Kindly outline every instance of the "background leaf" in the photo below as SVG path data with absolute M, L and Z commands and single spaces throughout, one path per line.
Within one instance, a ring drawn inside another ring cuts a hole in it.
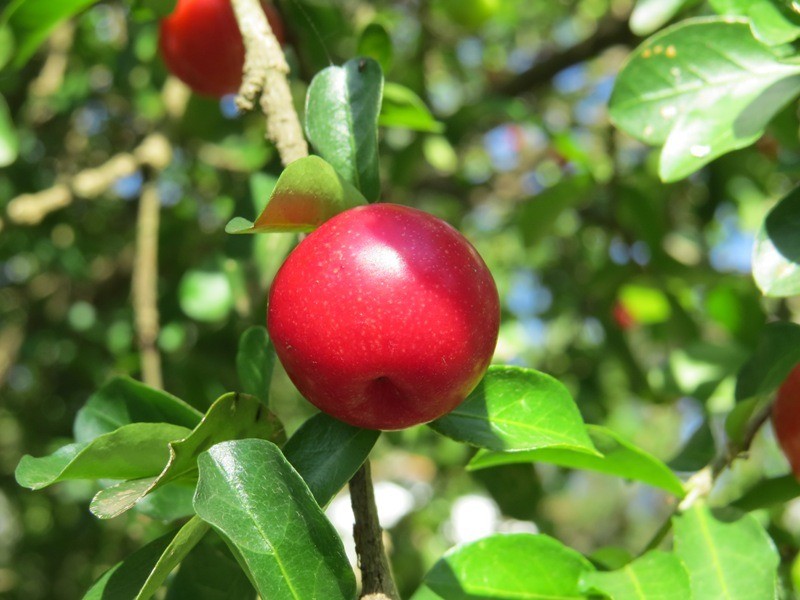
M 630 18 L 630 27 L 632 31 L 638 35 L 649 35 L 669 22 L 688 2 L 688 0 L 637 0 Z
M 779 297 L 787 297 L 800 294 L 800 239 L 797 234 L 800 229 L 800 189 L 795 189 L 778 203 L 768 214 L 757 235 L 753 255 L 753 275 L 758 286 L 766 296 Z
M 42 42 L 46 40 L 49 34 L 61 21 L 65 20 L 97 2 L 97 0 L 60 0 L 56 3 L 49 0 L 13 0 L 7 6 L 0 19 L 0 24 L 6 24 L 11 30 L 16 43 L 15 54 L 12 64 L 15 68 L 21 68 L 30 58 Z
M 135 479 L 158 473 L 165 465 L 169 457 L 169 442 L 186 436 L 190 431 L 180 426 L 161 423 L 135 423 L 121 427 L 115 431 L 98 437 L 89 442 L 72 444 L 63 447 L 47 457 L 35 458 L 29 455 L 23 456 L 15 472 L 18 484 L 31 489 L 39 489 L 60 481 L 75 479 Z
M 410 89 L 397 83 L 388 82 L 384 84 L 383 96 L 378 123 L 381 127 L 398 128 L 433 133 L 441 133 L 444 129 L 444 125 L 435 119 L 423 100 L 414 92 Z
M 583 589 L 588 592 L 601 593 L 613 600 L 683 600 L 692 598 L 688 573 L 679 558 L 671 553 L 659 551 L 650 551 L 619 570 L 608 572 L 589 572 L 584 575 L 581 582 Z
M 379 431 L 358 428 L 339 421 L 323 413 L 319 413 L 309 419 L 292 435 L 283 448 L 284 456 L 305 481 L 317 502 L 322 507 L 326 506 L 334 496 L 352 477 L 368 457 L 369 453 L 380 435 Z
M 776 594 L 778 555 L 772 540 L 753 516 L 730 511 L 712 513 L 708 506 L 696 505 L 673 519 L 675 538 L 675 552 L 683 562 L 689 574 L 693 598 L 725 598 L 731 600 L 761 598 L 774 598 Z
M 610 103 L 611 118 L 620 129 L 649 144 L 663 144 L 659 171 L 663 181 L 674 181 L 687 176 L 720 155 L 751 144 L 762 135 L 765 127 L 778 110 L 800 92 L 800 65 L 783 62 L 772 50 L 754 38 L 746 21 L 733 22 L 728 18 L 703 18 L 684 21 L 649 38 L 633 53 L 617 79 Z
M 800 325 L 793 323 L 777 321 L 766 325 L 763 329 L 753 354 L 741 368 L 738 376 L 735 393 L 736 401 L 742 401 L 749 398 L 768 394 L 777 389 L 790 373 L 794 366 L 800 362 Z
M 240 337 L 236 359 L 237 373 L 244 392 L 260 399 L 264 405 L 269 405 L 269 390 L 276 359 L 274 348 L 269 338 L 266 328 L 259 326 L 255 326 L 246 330 Z
M 360 56 L 365 56 L 376 60 L 384 73 L 389 71 L 393 62 L 393 48 L 391 38 L 386 30 L 380 23 L 372 22 L 365 27 L 361 33 L 358 40 L 356 54 Z
M 462 404 L 448 414 L 428 424 L 436 431 L 453 439 L 491 450 L 502 451 L 528 450 L 554 446 L 559 446 L 589 453 L 595 453 L 580 414 L 568 391 L 561 383 L 547 375 L 531 369 L 503 366 L 491 366 L 481 382 Z
M 89 398 L 84 407 L 79 410 L 74 423 L 74 435 L 77 442 L 86 442 L 102 434 L 111 432 L 124 425 L 136 422 L 164 422 L 182 426 L 191 429 L 201 421 L 202 414 L 175 396 L 153 388 L 127 377 L 116 377 L 104 385 Z
M 573 599 L 581 596 L 578 585 L 580 577 L 585 573 L 594 570 L 590 562 L 575 551 L 564 546 L 556 540 L 545 535 L 519 534 L 493 536 L 455 548 L 438 561 L 426 576 L 424 582 L 431 591 L 448 600 L 481 600 L 489 598 L 542 599 Z
M 9 109 L 4 97 L 0 93 L 0 167 L 4 167 L 9 165 L 15 161 L 19 152 L 19 139 L 13 123 Z M 4 42 L 0 35 L 0 47 Z M 0 34 L 5 30 L 0 27 Z
M 764 43 L 773 45 L 791 42 L 800 36 L 800 15 L 793 11 L 788 2 L 781 0 L 709 0 L 712 7 L 718 14 L 740 16 L 748 18 L 754 36 Z
M 679 478 L 661 461 L 622 438 L 607 428 L 595 425 L 586 425 L 587 429 L 593 445 L 601 455 L 588 454 L 583 450 L 577 451 L 571 448 L 547 447 L 527 451 L 502 453 L 480 450 L 469 463 L 468 469 L 481 469 L 503 464 L 526 462 L 541 462 L 550 463 L 569 468 L 584 469 L 595 471 L 646 483 L 665 490 L 679 497 L 684 495 L 684 488 Z
M 329 163 L 346 180 L 358 188 L 368 201 L 375 201 L 380 193 L 377 138 L 377 123 L 383 91 L 383 77 L 379 63 L 367 57 L 348 61 L 341 67 L 333 66 L 323 70 L 314 77 L 308 90 L 306 105 L 306 129 L 309 140 L 319 155 Z
M 308 598 L 344 599 L 351 600 L 355 594 L 355 579 L 344 552 L 341 541 L 302 480 L 275 445 L 263 440 L 242 440 L 218 444 L 199 457 L 200 476 L 195 499 L 195 508 L 199 516 L 216 528 L 235 546 L 260 595 L 278 600 L 285 598 L 297 600 Z

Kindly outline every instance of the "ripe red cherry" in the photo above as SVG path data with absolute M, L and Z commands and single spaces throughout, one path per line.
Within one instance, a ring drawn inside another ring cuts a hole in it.
M 488 268 L 472 245 L 452 226 L 420 210 L 392 204 L 377 204 L 350 209 L 330 219 L 301 242 L 278 271 L 270 291 L 267 326 L 280 361 L 303 396 L 326 413 L 349 424 L 371 429 L 395 430 L 430 421 L 450 412 L 473 390 L 487 369 L 497 341 L 500 310 L 497 290 Z
M 778 391 L 772 410 L 772 423 L 777 439 L 797 478 L 800 479 L 800 366 L 798 364 L 784 381 Z
M 178 0 L 174 11 L 161 22 L 159 42 L 161 54 L 169 70 L 198 94 L 215 97 L 237 92 L 241 83 L 245 52 L 240 32 L 229 0 Z M 283 44 L 285 35 L 282 22 L 276 9 L 269 3 L 261 2 L 269 23 L 278 41 Z

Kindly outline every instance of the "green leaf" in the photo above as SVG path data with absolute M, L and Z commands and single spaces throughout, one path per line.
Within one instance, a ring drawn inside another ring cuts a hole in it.
M 760 480 L 738 499 L 730 503 L 730 506 L 747 512 L 786 503 L 800 496 L 800 483 L 793 474 Z
M 628 284 L 621 287 L 619 294 L 619 299 L 636 322 L 647 324 L 662 323 L 670 318 L 672 311 L 669 300 L 663 291 L 654 286 Z
M 177 574 L 169 585 L 166 600 L 255 600 L 256 593 L 245 573 L 216 534 L 212 532 L 205 536 L 201 542 L 196 546 L 182 562 Z
M 268 405 L 269 395 L 269 390 L 276 358 L 274 348 L 270 340 L 266 328 L 259 326 L 254 326 L 246 330 L 240 337 L 236 360 L 237 372 L 243 391 L 260 399 L 264 405 Z
M 642 36 L 649 35 L 667 23 L 687 4 L 689 0 L 637 0 L 636 4 L 631 15 L 629 24 L 632 31 L 636 34 Z
M 209 525 L 196 516 L 185 523 L 165 549 L 148 576 L 134 600 L 147 600 L 152 597 L 161 586 L 172 571 L 201 540 L 209 529 Z
M 0 93 L 0 167 L 6 167 L 15 161 L 18 155 L 19 149 L 19 139 L 13 123 L 9 109 L 4 97 Z M 2 36 L 0 36 L 0 47 L 3 43 Z M 0 34 L 4 30 L 0 27 Z
M 620 129 L 649 144 L 663 144 L 660 163 L 660 177 L 666 181 L 678 180 L 690 174 L 720 155 L 749 145 L 761 136 L 768 122 L 785 104 L 800 92 L 800 65 L 783 62 L 772 50 L 753 37 L 747 21 L 728 18 L 699 18 L 684 21 L 653 36 L 636 49 L 618 76 L 610 103 L 610 117 Z
M 308 156 L 294 161 L 284 169 L 264 209 L 254 223 L 238 217 L 231 220 L 226 227 L 226 233 L 293 232 L 307 232 L 311 231 L 333 216 L 355 206 L 366 204 L 364 196 L 335 170 L 329 163 L 317 156 Z
M 229 276 L 221 270 L 192 269 L 186 272 L 180 280 L 178 291 L 180 307 L 185 314 L 196 321 L 213 323 L 222 321 L 228 317 L 234 306 L 234 294 Z
M 303 481 L 274 444 L 266 441 L 249 439 L 218 444 L 198 458 L 200 474 L 195 500 L 195 508 L 199 516 L 223 534 L 237 549 L 240 560 L 247 568 L 258 592 L 271 600 L 320 598 L 352 600 L 356 590 L 355 578 L 347 560 L 341 540 L 321 510 Z
M 92 501 L 90 509 L 99 518 L 112 518 L 128 510 L 147 494 L 170 482 L 178 480 L 189 475 L 193 477 L 197 467 L 197 457 L 217 443 L 229 440 L 249 438 L 267 439 L 280 443 L 284 442 L 285 436 L 281 423 L 257 398 L 244 394 L 230 393 L 222 396 L 211 406 L 201 422 L 188 436 L 183 436 L 169 444 L 168 463 L 162 464 L 157 477 L 124 482 L 98 492 Z
M 591 454 L 596 454 L 578 409 L 566 388 L 552 377 L 531 369 L 505 366 L 492 366 L 474 391 L 454 411 L 428 424 L 436 431 L 458 441 L 495 451 L 513 451 L 555 447 L 569 448 Z
M 330 66 L 315 76 L 308 89 L 305 113 L 307 136 L 319 155 L 332 165 L 335 170 L 358 189 L 370 201 L 376 200 L 380 194 L 377 124 L 383 90 L 383 77 L 380 66 L 376 61 L 368 58 L 359 58 L 348 61 L 343 67 Z
M 356 55 L 369 57 L 378 61 L 383 72 L 386 73 L 390 70 L 393 60 L 393 51 L 392 40 L 385 28 L 380 23 L 372 22 L 361 33 L 358 40 Z
M 694 431 L 677 455 L 670 460 L 669 467 L 677 471 L 687 472 L 691 472 L 699 470 L 712 461 L 716 454 L 716 449 L 715 440 L 708 419 L 704 419 L 701 423 Z
M 36 490 L 60 481 L 79 479 L 131 479 L 145 477 L 160 472 L 169 457 L 169 442 L 183 437 L 190 432 L 184 427 L 163 423 L 137 423 L 124 426 L 111 433 L 104 434 L 88 442 L 70 444 L 45 457 L 35 458 L 29 455 L 23 456 L 15 472 L 16 479 L 20 485 Z
M 741 514 L 736 511 L 712 512 L 707 506 L 695 505 L 673 520 L 675 536 L 675 552 L 683 562 L 689 574 L 693 598 L 716 598 L 730 600 L 751 600 L 755 598 L 775 598 L 779 557 L 772 540 L 755 518 L 748 514 Z
M 317 502 L 322 507 L 326 506 L 335 495 L 352 477 L 368 457 L 369 453 L 380 435 L 380 431 L 363 429 L 346 424 L 323 413 L 319 413 L 309 419 L 292 435 L 283 448 L 283 453 L 288 461 L 305 481 Z
M 200 412 L 176 397 L 126 377 L 116 377 L 104 385 L 90 397 L 84 407 L 79 410 L 74 423 L 74 436 L 77 442 L 87 442 L 102 434 L 111 432 L 124 425 L 136 422 L 164 422 L 182 426 L 191 429 L 199 423 L 202 417 Z
M 607 428 L 595 425 L 586 425 L 592 444 L 602 455 L 587 454 L 584 450 L 577 451 L 571 448 L 543 448 L 531 451 L 498 453 L 481 450 L 473 458 L 467 467 L 472 470 L 481 469 L 504 464 L 527 462 L 543 462 L 555 464 L 563 467 L 590 470 L 638 481 L 663 489 L 679 497 L 686 493 L 679 478 L 662 462 L 648 453 L 622 438 Z
M 688 573 L 679 558 L 674 554 L 655 550 L 644 555 L 618 570 L 610 572 L 589 572 L 584 575 L 581 582 L 584 591 L 603 594 L 613 600 L 685 600 L 692 597 Z
M 178 520 L 195 514 L 192 502 L 195 489 L 196 481 L 188 482 L 177 481 L 165 485 L 150 493 L 139 501 L 135 507 L 136 511 L 158 521 L 167 522 Z
M 162 18 L 167 16 L 173 12 L 176 6 L 177 0 L 138 0 L 138 5 L 148 9 L 152 12 L 153 16 L 157 18 Z
M 755 37 L 766 44 L 777 45 L 791 42 L 800 36 L 800 16 L 790 8 L 789 3 L 784 0 L 711 0 L 710 3 L 713 9 L 719 14 L 745 17 L 749 19 L 752 32 Z
M 531 246 L 553 232 L 553 225 L 562 213 L 587 201 L 594 189 L 594 183 L 590 175 L 582 174 L 560 180 L 555 185 L 544 190 L 522 203 L 513 220 L 519 229 L 526 244 Z
M 493 599 L 540 600 L 546 598 L 551 600 L 580 598 L 579 579 L 583 574 L 595 570 L 590 562 L 578 553 L 546 535 L 519 534 L 500 534 L 452 549 L 438 561 L 424 578 L 424 583 L 433 592 L 448 600 L 484 600 Z
M 11 30 L 16 43 L 15 55 L 11 65 L 15 68 L 21 68 L 30 58 L 42 42 L 44 42 L 50 33 L 58 24 L 97 2 L 97 0 L 60 0 L 56 2 L 52 0 L 12 0 L 0 17 L 0 25 L 6 24 Z
M 134 599 L 139 592 L 158 561 L 176 533 L 171 532 L 149 543 L 112 567 L 101 576 L 83 597 L 83 600 L 123 600 Z
M 740 370 L 737 381 L 735 395 L 737 402 L 756 396 L 766 395 L 776 390 L 800 361 L 800 325 L 789 322 L 774 322 L 766 325 L 763 329 L 753 354 Z
M 0 71 L 4 68 L 12 58 L 14 51 L 14 38 L 11 28 L 0 19 Z
M 764 295 L 774 297 L 788 297 L 800 294 L 800 239 L 797 234 L 800 229 L 800 188 L 796 188 L 778 203 L 766 217 L 756 237 L 753 256 L 753 273 L 756 283 Z
M 384 86 L 382 103 L 378 123 L 382 127 L 406 129 L 416 131 L 434 133 L 440 133 L 444 131 L 444 125 L 435 119 L 422 99 L 410 89 L 397 83 L 387 82 Z

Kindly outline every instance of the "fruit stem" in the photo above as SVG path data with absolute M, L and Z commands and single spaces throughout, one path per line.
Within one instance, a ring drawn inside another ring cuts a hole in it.
M 271 28 L 259 0 L 231 0 L 234 12 L 245 47 L 245 59 L 242 82 L 236 100 L 237 106 L 242 110 L 252 110 L 260 93 L 260 106 L 267 120 L 267 138 L 274 143 L 285 166 L 297 159 L 308 156 L 308 148 L 292 98 L 287 78 L 289 68 L 280 45 Z
M 361 573 L 362 587 L 361 598 L 373 600 L 399 600 L 400 597 L 393 579 L 383 543 L 382 530 L 379 522 L 372 481 L 369 461 L 367 460 L 351 479 L 349 485 L 352 508 L 355 516 L 354 537 Z

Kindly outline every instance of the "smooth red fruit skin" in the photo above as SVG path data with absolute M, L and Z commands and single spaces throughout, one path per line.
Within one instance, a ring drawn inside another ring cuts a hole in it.
M 778 441 L 791 466 L 796 478 L 800 479 L 800 366 L 798 364 L 784 381 L 778 391 L 772 410 L 772 423 Z
M 372 429 L 395 430 L 434 420 L 455 408 L 472 391 L 488 368 L 497 340 L 500 315 L 498 294 L 493 278 L 479 254 L 458 231 L 440 219 L 416 209 L 392 204 L 376 204 L 353 208 L 330 219 L 301 242 L 278 271 L 270 291 L 267 326 L 280 361 L 303 396 L 324 412 L 351 425 Z
M 245 52 L 243 43 L 233 11 L 230 0 L 178 0 L 174 11 L 161 22 L 159 40 L 160 52 L 169 70 L 197 93 L 205 96 L 218 97 L 237 92 L 241 83 Z M 285 35 L 280 16 L 270 3 L 261 2 L 277 40 L 283 45 Z

